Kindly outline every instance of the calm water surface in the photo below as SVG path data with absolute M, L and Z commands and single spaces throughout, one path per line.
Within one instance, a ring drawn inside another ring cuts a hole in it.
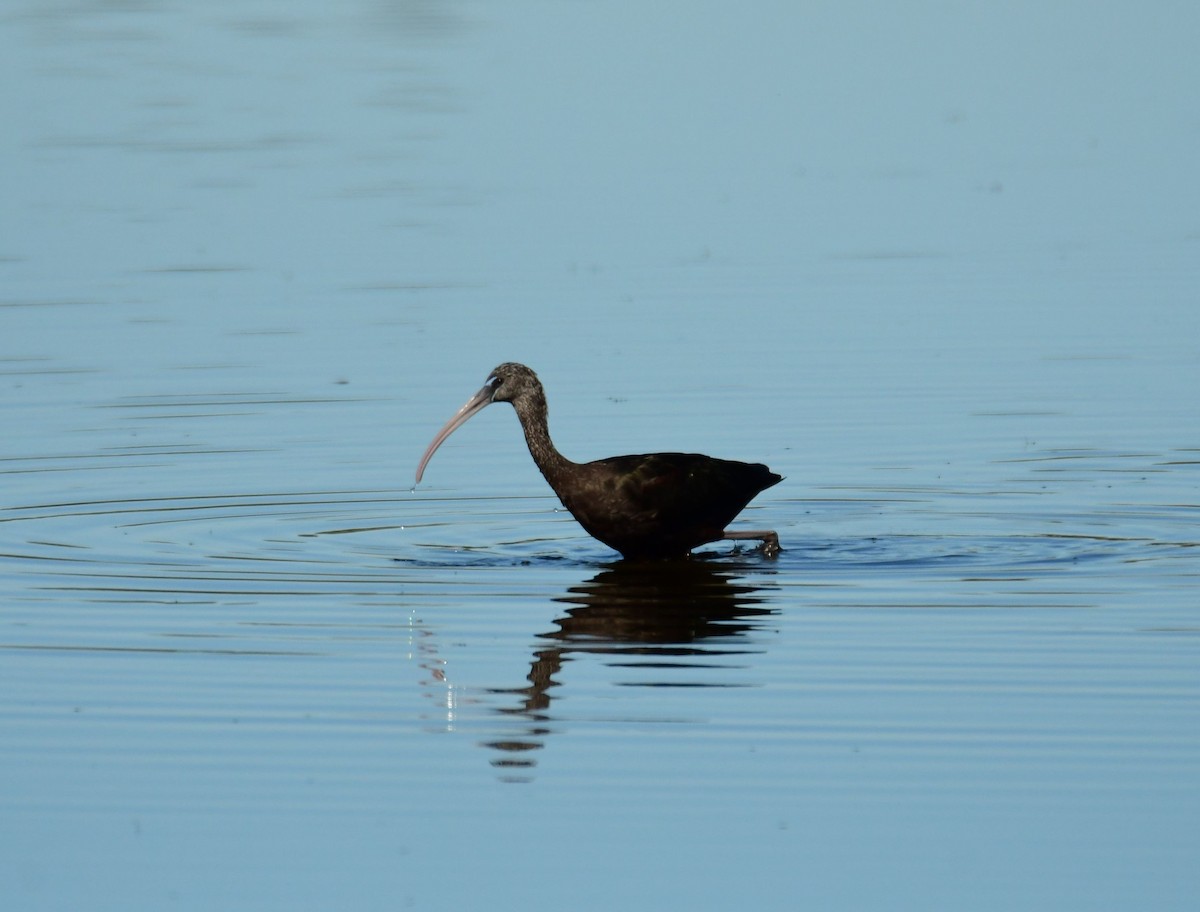
M 582 909 L 1186 909 L 1194 905 L 1200 810 L 1200 309 L 1200 117 L 1194 101 L 1196 15 L 1118 4 L 1103 21 L 1084 4 L 958 12 L 937 8 L 661 5 L 393 2 L 320 4 L 17 4 L 0 16 L 3 212 L 0 216 L 0 732 L 0 887 L 13 909 L 502 909 L 545 895 Z M 442 448 L 416 491 L 410 479 L 425 444 L 500 360 L 527 361 L 547 383 L 556 443 L 576 460 L 661 448 L 766 462 L 788 478 L 745 511 L 744 528 L 776 527 L 786 549 L 776 560 L 721 544 L 680 566 L 630 567 L 581 531 L 536 474 L 509 409 L 488 409 Z

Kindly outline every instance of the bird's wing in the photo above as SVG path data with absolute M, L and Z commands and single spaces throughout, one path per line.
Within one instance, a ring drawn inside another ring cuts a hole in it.
M 728 484 L 719 473 L 712 471 L 712 459 L 694 454 L 665 453 L 617 458 L 625 464 L 617 477 L 617 487 L 623 499 L 636 511 L 660 518 L 672 517 L 679 521 L 698 521 L 711 512 L 713 507 L 724 502 L 728 496 Z

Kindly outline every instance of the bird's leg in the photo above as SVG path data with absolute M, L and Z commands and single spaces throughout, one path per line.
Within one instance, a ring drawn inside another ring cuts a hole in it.
M 758 540 L 762 542 L 761 549 L 764 555 L 768 557 L 774 557 L 782 550 L 777 533 L 769 530 L 741 530 L 735 531 L 725 530 L 722 535 L 723 539 L 732 540 Z

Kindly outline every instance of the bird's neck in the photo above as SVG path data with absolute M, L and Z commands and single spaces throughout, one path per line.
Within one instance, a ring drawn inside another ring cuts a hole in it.
M 541 389 L 537 389 L 513 403 L 524 433 L 530 453 L 535 463 L 552 487 L 556 487 L 556 482 L 573 464 L 556 449 L 550 437 L 548 427 L 548 409 L 544 393 Z

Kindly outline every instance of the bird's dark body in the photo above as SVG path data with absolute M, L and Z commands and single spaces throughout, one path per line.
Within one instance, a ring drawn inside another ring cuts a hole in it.
M 491 402 L 509 401 L 515 409 L 533 459 L 561 501 L 588 533 L 628 558 L 651 559 L 686 557 L 694 547 L 725 538 L 761 540 L 766 554 L 778 551 L 778 536 L 772 531 L 730 531 L 726 527 L 757 494 L 783 479 L 765 466 L 720 459 L 697 454 L 670 453 L 618 456 L 580 464 L 568 460 L 553 446 L 548 433 L 548 411 L 543 387 L 534 372 L 520 363 L 499 364 L 486 383 L 439 432 L 424 454 L 417 471 L 418 483 L 432 454 L 455 429 Z
M 660 453 L 612 457 L 582 464 L 570 477 L 553 486 L 561 501 L 589 534 L 628 558 L 666 558 L 682 556 L 699 546 L 722 539 L 726 528 L 756 495 L 783 479 L 763 465 L 724 460 L 698 454 Z

